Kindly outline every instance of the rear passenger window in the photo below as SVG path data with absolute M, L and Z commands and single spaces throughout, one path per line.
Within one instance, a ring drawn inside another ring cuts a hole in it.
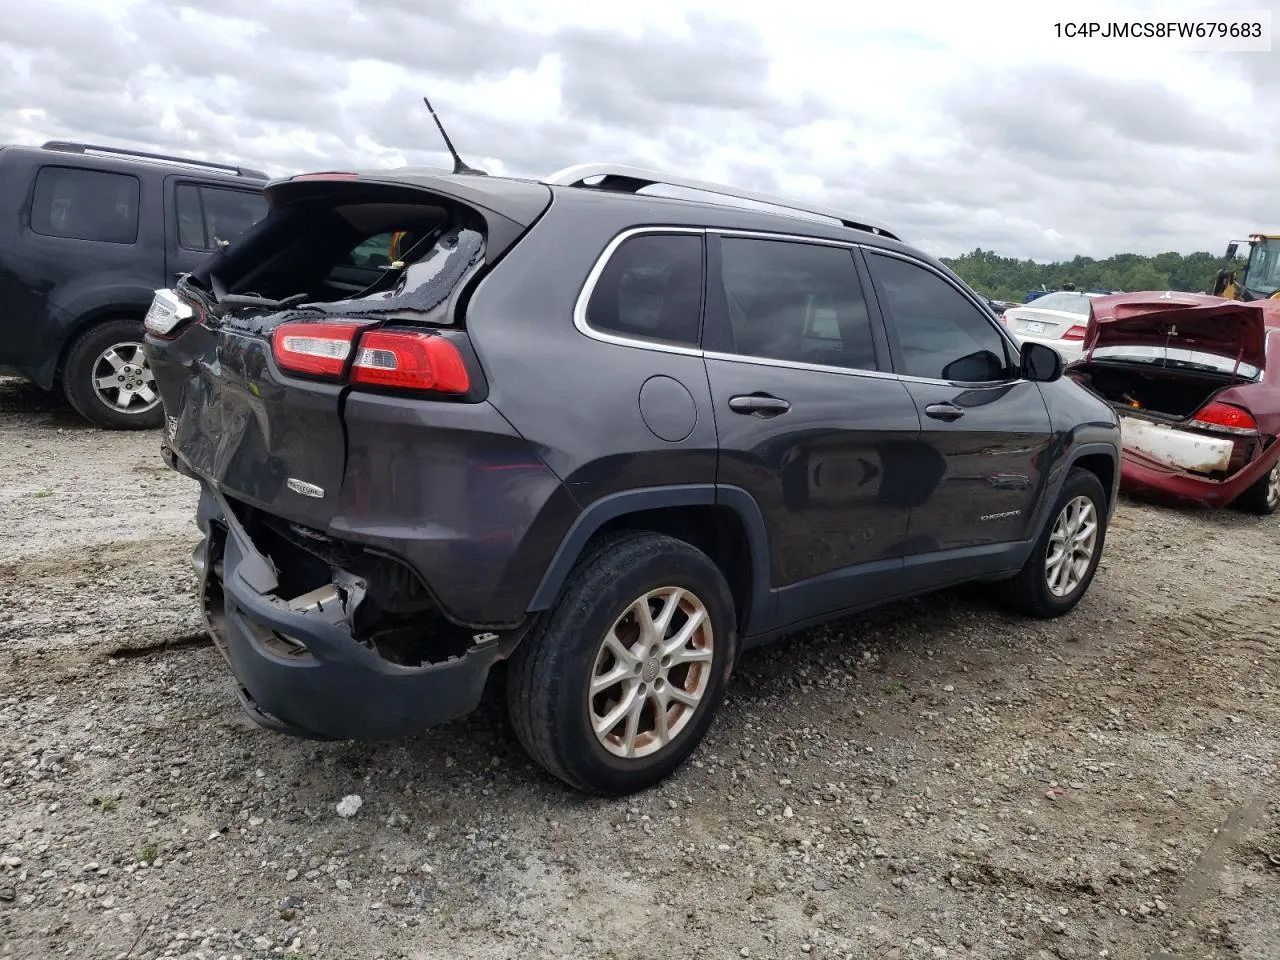
M 267 209 L 266 199 L 259 193 L 180 183 L 175 190 L 179 244 L 186 249 L 204 251 L 215 250 L 228 244 L 265 216 Z
M 900 341 L 905 367 L 902 373 L 919 378 L 965 382 L 992 382 L 1008 377 L 1010 362 L 1004 340 L 987 317 L 952 285 L 930 270 L 897 258 L 868 253 L 867 262 L 874 281 L 882 297 L 882 304 Z
M 586 320 L 594 330 L 623 336 L 692 345 L 699 343 L 703 281 L 703 243 L 701 235 L 681 234 L 643 234 L 626 239 L 615 251 L 597 280 L 587 305 Z
M 126 244 L 133 244 L 137 240 L 140 184 L 136 176 L 67 167 L 46 166 L 40 169 L 36 178 L 31 215 L 31 230 L 46 236 Z
M 850 250 L 843 248 L 795 242 L 726 237 L 721 239 L 723 282 L 736 353 L 770 359 L 869 370 L 877 369 L 867 306 Z

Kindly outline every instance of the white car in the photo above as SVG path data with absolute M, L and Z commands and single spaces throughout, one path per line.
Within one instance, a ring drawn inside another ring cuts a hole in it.
M 1089 317 L 1091 296 L 1082 292 L 1060 291 L 1041 296 L 1029 303 L 1007 309 L 1001 317 L 1008 330 L 1021 342 L 1037 342 L 1055 349 L 1063 358 L 1065 364 L 1081 358 Z

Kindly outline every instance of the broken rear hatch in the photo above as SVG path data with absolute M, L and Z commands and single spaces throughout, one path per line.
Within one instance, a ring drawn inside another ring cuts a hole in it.
M 268 186 L 270 214 L 235 246 L 178 284 L 178 293 L 194 314 L 191 323 L 162 335 L 150 330 L 148 350 L 167 414 L 168 443 L 180 461 L 233 499 L 310 527 L 325 529 L 336 511 L 345 471 L 348 446 L 343 411 L 353 381 L 375 392 L 422 386 L 395 381 L 416 363 L 428 371 L 435 361 L 435 395 L 473 402 L 482 396 L 484 382 L 460 328 L 453 328 L 454 298 L 527 228 L 502 213 L 446 195 L 451 177 L 421 176 L 436 189 L 339 177 L 305 177 Z M 461 395 L 449 382 L 450 365 L 472 366 L 470 377 L 463 370 Z M 531 222 L 542 208 L 513 211 Z
M 1083 359 L 1071 366 L 1072 374 L 1106 398 L 1120 413 L 1122 443 L 1127 457 L 1167 472 L 1186 472 L 1221 481 L 1256 457 L 1261 441 L 1253 415 L 1240 401 L 1239 390 L 1260 381 L 1265 368 L 1267 327 L 1265 311 L 1258 306 L 1205 295 L 1167 292 L 1113 295 L 1094 299 Z

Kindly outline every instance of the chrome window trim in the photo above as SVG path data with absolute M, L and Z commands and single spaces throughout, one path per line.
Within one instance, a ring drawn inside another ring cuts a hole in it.
M 638 338 L 609 333 L 592 327 L 587 320 L 587 307 L 600 277 L 614 254 L 622 244 L 633 237 L 646 234 L 673 234 L 705 236 L 706 228 L 681 226 L 644 226 L 624 230 L 612 239 L 598 258 L 590 271 L 574 306 L 573 317 L 575 326 L 583 335 L 602 342 L 687 356 L 703 356 L 701 346 L 684 346 L 663 341 Z M 705 268 L 703 272 L 705 285 Z
M 801 235 L 739 229 L 727 229 L 707 228 L 706 232 L 722 236 L 783 242 L 803 243 L 813 245 L 830 246 L 846 248 L 851 250 L 862 245 L 854 240 L 837 240 Z
M 758 357 L 744 354 L 724 353 L 716 351 L 705 351 L 704 359 L 736 362 L 804 371 L 838 374 L 888 380 L 899 380 L 906 379 L 893 372 L 799 362 L 779 360 L 772 358 Z
M 941 273 L 922 261 L 877 247 L 871 247 L 854 240 L 839 240 L 773 232 L 701 227 L 648 225 L 625 229 L 610 241 L 597 259 L 587 277 L 575 303 L 573 314 L 574 325 L 581 334 L 596 341 L 662 353 L 805 371 L 934 385 L 970 387 L 995 387 L 1024 382 L 1025 378 L 1009 380 L 968 382 L 916 377 L 890 371 L 872 370 L 788 361 L 716 351 L 608 333 L 592 327 L 586 319 L 587 306 L 602 273 L 622 243 L 635 236 L 650 234 L 718 235 L 785 242 L 796 242 L 868 251 L 895 257 L 931 271 L 976 306 L 973 299 Z M 992 323 L 997 332 L 1014 348 L 1015 356 L 1019 351 L 1011 336 Z

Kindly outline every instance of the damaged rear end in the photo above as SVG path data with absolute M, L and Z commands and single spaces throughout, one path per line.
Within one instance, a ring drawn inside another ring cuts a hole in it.
M 166 411 L 165 457 L 173 468 L 199 481 L 202 490 L 197 519 L 205 537 L 193 555 L 210 631 L 233 668 L 245 707 L 263 725 L 307 736 L 370 739 L 398 737 L 467 713 L 478 703 L 491 666 L 509 653 L 524 628 L 524 610 L 496 599 L 517 558 L 511 552 L 538 515 L 568 497 L 558 480 L 488 400 L 484 372 L 465 329 L 466 304 L 474 288 L 536 222 L 551 200 L 546 186 L 443 175 L 406 176 L 327 174 L 301 177 L 268 186 L 269 215 L 233 247 L 158 297 L 148 324 L 147 352 Z
M 1068 374 L 1107 400 L 1119 412 L 1124 460 L 1122 474 L 1125 487 L 1215 506 L 1228 504 L 1269 472 L 1277 457 L 1277 388 L 1272 384 L 1276 371 L 1267 371 L 1268 315 L 1261 307 L 1214 297 L 1177 293 L 1120 294 L 1095 299 L 1082 359 L 1068 367 Z

